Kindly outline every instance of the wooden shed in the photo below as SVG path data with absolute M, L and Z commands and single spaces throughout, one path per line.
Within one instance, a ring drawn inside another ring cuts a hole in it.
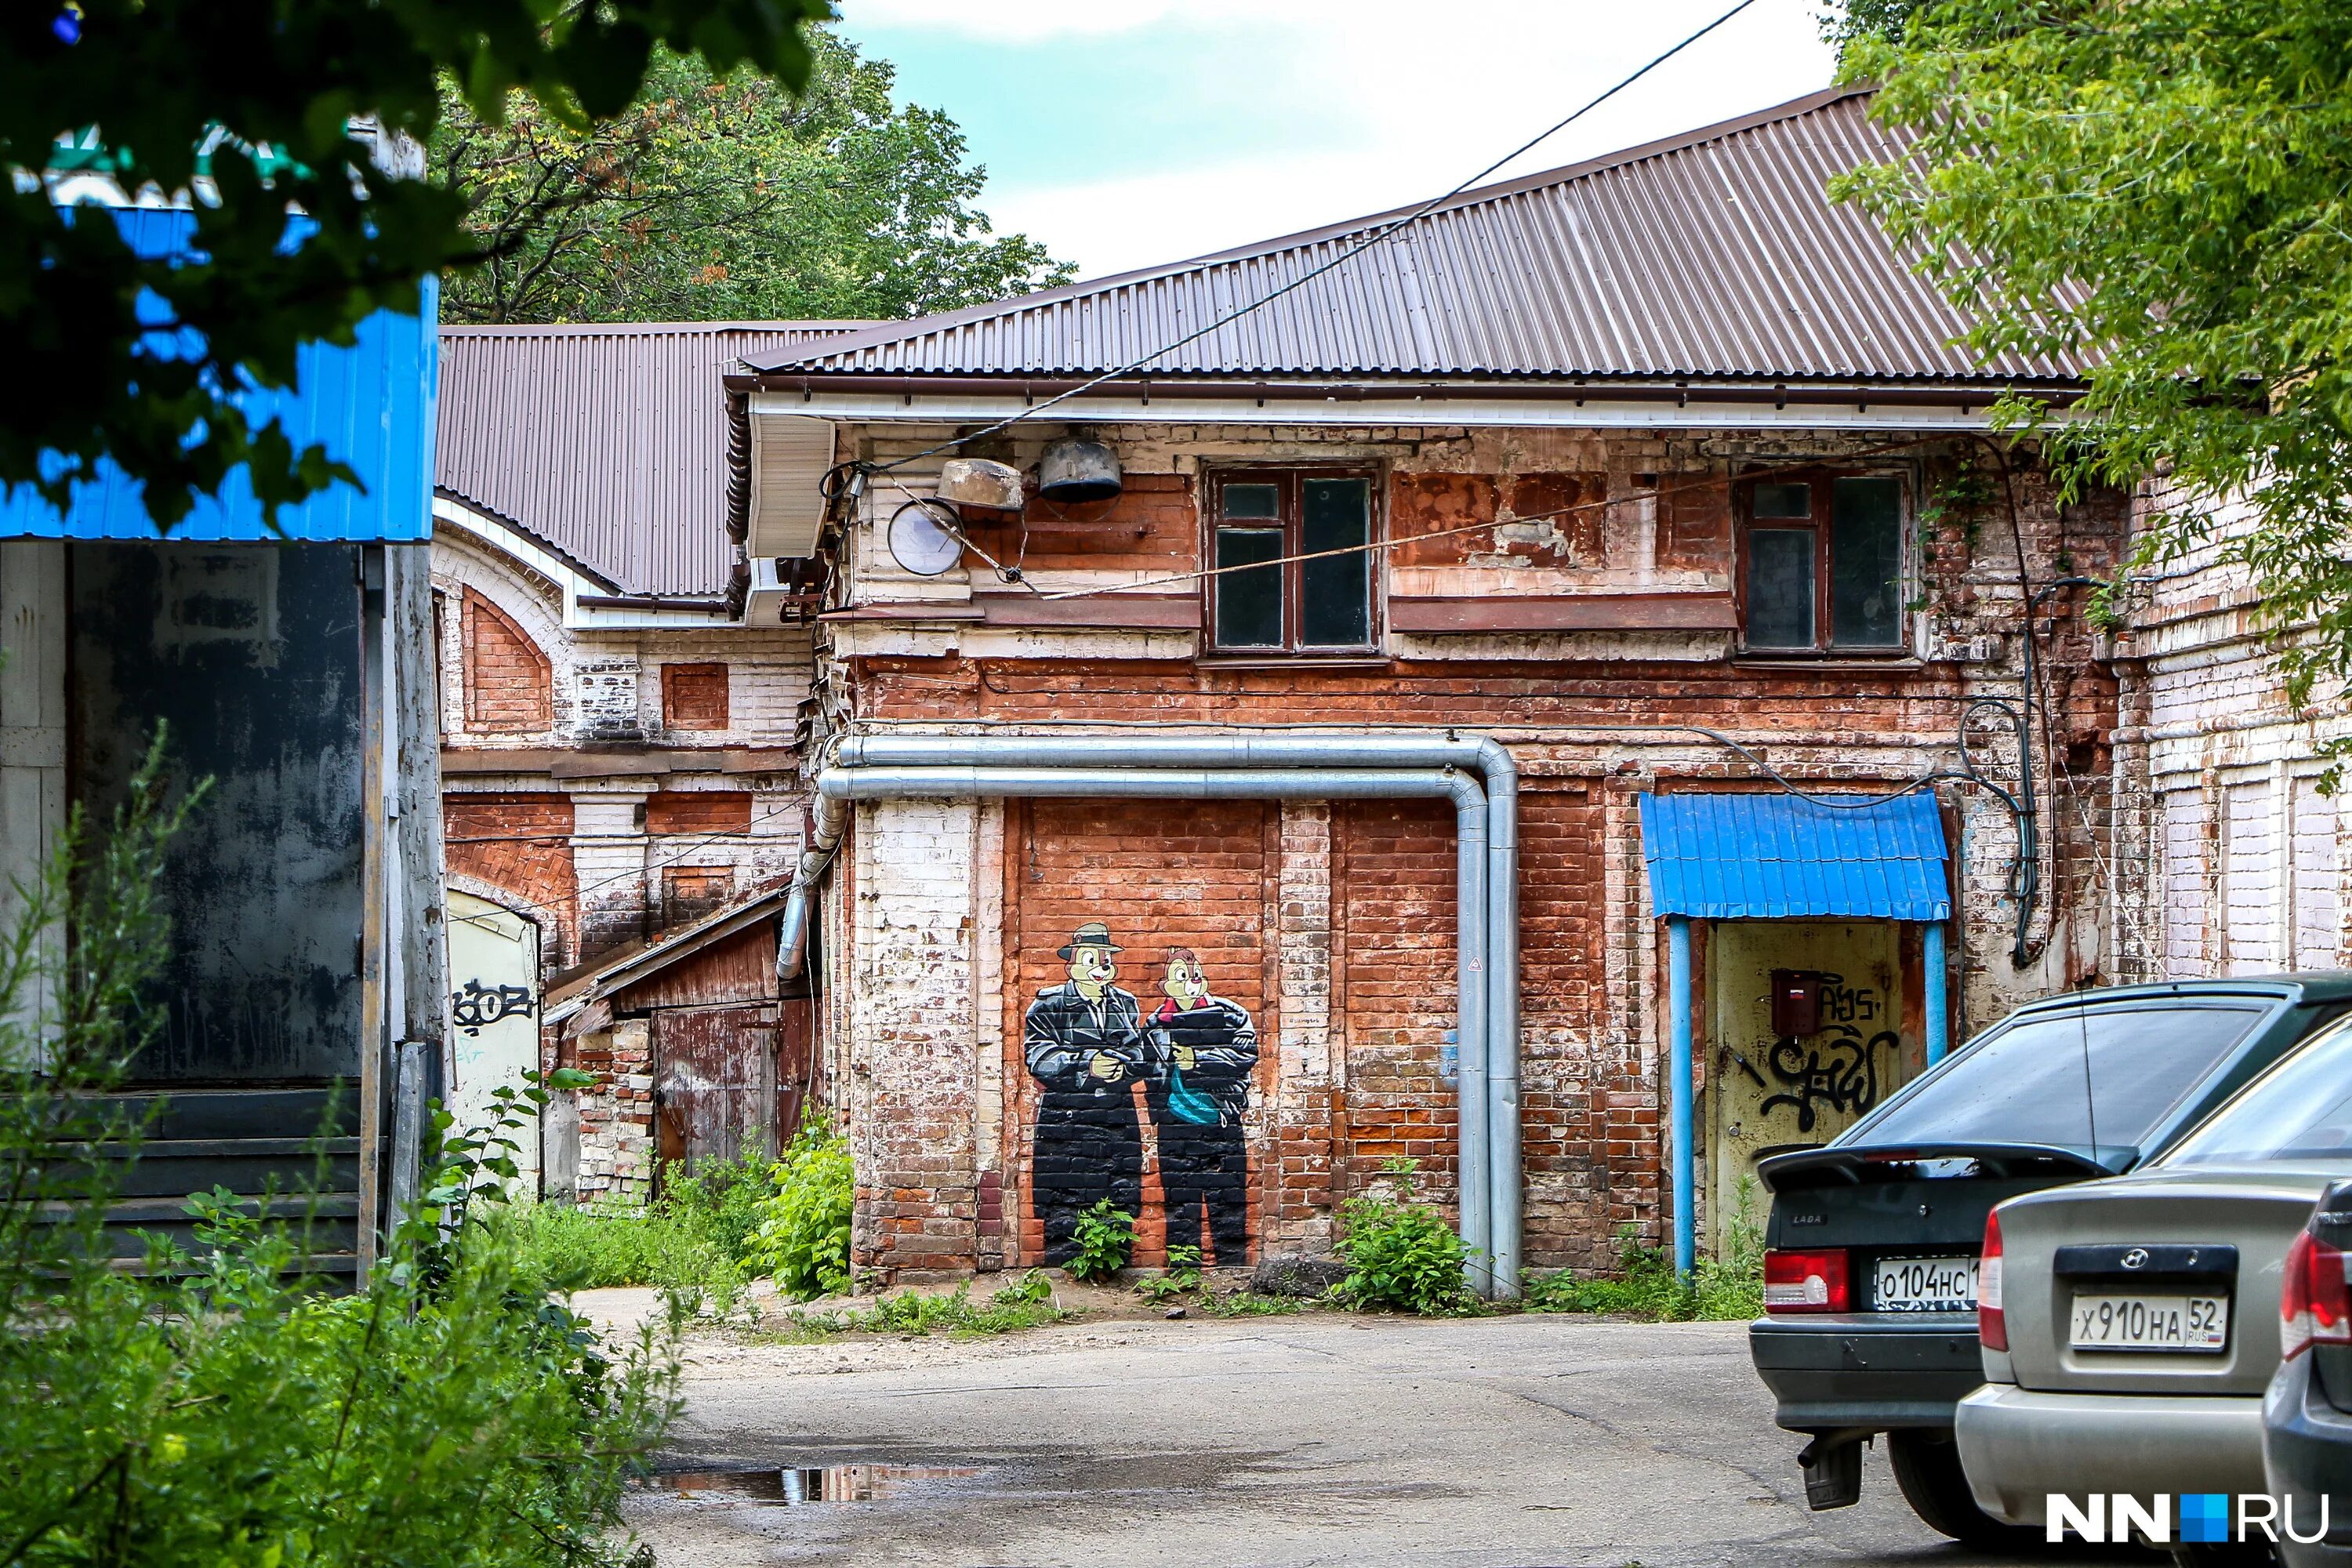
M 606 956 L 549 988 L 544 1013 L 549 1063 L 594 1071 L 602 1081 L 551 1108 L 541 1136 L 547 1194 L 640 1201 L 656 1192 L 661 1171 L 782 1146 L 797 1125 L 803 1106 L 817 1091 L 809 994 L 803 984 L 787 994 L 776 975 L 778 929 L 785 894 L 779 889 L 729 906 L 650 943 Z

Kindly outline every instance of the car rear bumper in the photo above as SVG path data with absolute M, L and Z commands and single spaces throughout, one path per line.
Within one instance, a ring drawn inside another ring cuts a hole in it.
M 1759 1319 L 1749 1328 L 1752 1363 L 1775 1399 L 1777 1425 L 1792 1431 L 1951 1426 L 1955 1404 L 1983 1381 L 1974 1314 L 1904 1314 L 1852 1313 Z
M 2021 1389 L 2013 1384 L 1987 1384 L 1958 1402 L 1956 1428 L 1962 1465 L 1979 1506 L 1993 1517 L 2016 1524 L 2042 1525 L 2048 1494 L 2059 1492 L 2080 1500 L 2094 1493 L 2242 1493 L 2263 1491 L 2262 1401 L 2253 1397 L 2049 1393 Z
M 2335 1407 L 2314 1379 L 2314 1356 L 2305 1354 L 2286 1362 L 2273 1379 L 2263 1403 L 2263 1446 L 2268 1491 L 2278 1494 L 2294 1529 L 2308 1534 L 2319 1521 L 2323 1495 L 2330 1528 L 2324 1541 L 2308 1544 L 2282 1542 L 2281 1556 L 2289 1568 L 2352 1568 L 2352 1413 Z

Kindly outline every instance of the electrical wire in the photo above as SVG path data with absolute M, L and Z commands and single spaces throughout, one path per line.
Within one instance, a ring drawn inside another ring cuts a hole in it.
M 1404 214 L 1335 256 L 1271 290 L 1127 363 L 1097 375 L 993 424 L 883 465 L 864 465 L 869 472 L 888 472 L 1001 432 L 1101 385 L 1133 375 L 1165 356 L 1239 321 L 1360 256 L 1468 190 L 1573 123 L 1749 7 L 1756 0 L 1738 0 L 1737 4 L 1622 79 L 1554 124 L 1444 192 Z
M 1294 563 L 1355 554 L 1376 554 L 1435 540 L 1492 531 L 1506 521 L 1511 524 L 1544 521 L 1688 493 L 1717 490 L 1763 473 L 1783 473 L 1828 467 L 1831 460 L 1815 454 L 1754 459 L 1739 473 L 1653 487 L 1640 495 L 1572 503 L 1549 510 L 1398 537 L 1280 556 L 1237 565 L 1197 568 L 1111 584 L 1048 591 L 1040 588 L 1018 567 L 1008 570 L 956 528 L 941 523 L 942 531 L 961 542 L 996 569 L 1002 580 L 1024 585 L 1044 601 L 1055 602 L 1114 595 L 1150 588 L 1202 582 L 1232 573 L 1265 570 Z M 1842 464 L 1869 460 L 1968 437 L 1970 433 L 1948 430 L 1878 445 L 1836 460 Z M 886 472 L 883 479 L 909 498 L 908 504 L 936 502 L 939 498 L 919 496 Z

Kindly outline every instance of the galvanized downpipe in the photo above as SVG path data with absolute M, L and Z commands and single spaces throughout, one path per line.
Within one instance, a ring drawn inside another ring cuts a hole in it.
M 845 831 L 848 812 L 843 803 L 820 794 L 814 802 L 812 832 L 795 869 L 782 920 L 777 972 L 780 982 L 799 976 L 804 964 L 811 922 L 811 905 L 814 886 L 826 871 Z
M 1102 778 L 1105 770 L 1331 770 L 1334 776 L 1359 769 L 1451 768 L 1475 771 L 1486 782 L 1485 868 L 1474 890 L 1465 870 L 1458 874 L 1463 925 L 1483 925 L 1484 942 L 1458 952 L 1465 993 L 1460 1014 L 1461 1193 L 1465 1239 L 1483 1251 L 1493 1294 L 1516 1297 L 1522 1257 L 1517 929 L 1517 771 L 1507 748 L 1488 737 L 1422 731 L 1224 735 L 1116 734 L 848 736 L 837 742 L 829 773 L 869 768 L 1013 767 L 1060 773 L 1077 768 Z M 842 830 L 837 817 L 822 858 L 804 857 L 786 915 L 781 973 L 796 973 L 805 945 L 808 891 L 827 863 Z M 1125 794 L 1124 788 L 1094 787 L 1052 794 Z M 825 832 L 825 813 L 819 805 L 819 837 Z
M 833 766 L 819 773 L 820 798 L 840 800 L 1081 797 L 1085 798 L 1316 799 L 1441 797 L 1453 799 L 1457 814 L 1457 896 L 1465 915 L 1458 925 L 1456 969 L 1463 1037 L 1482 1037 L 1486 996 L 1481 961 L 1488 946 L 1485 918 L 1490 816 L 1487 795 L 1466 771 L 1452 766 L 1423 768 L 1265 768 L 1214 769 L 1163 767 L 1004 766 L 958 764 Z M 1467 1179 L 1461 1183 L 1461 1230 L 1474 1254 L 1466 1270 L 1469 1284 L 1485 1295 L 1494 1289 L 1485 1240 L 1491 1233 L 1492 1215 L 1484 1183 Z M 1481 1170 L 1486 1118 L 1467 1113 L 1459 1118 L 1465 1171 Z M 1465 1112 L 1482 1104 L 1471 1096 L 1465 1066 Z

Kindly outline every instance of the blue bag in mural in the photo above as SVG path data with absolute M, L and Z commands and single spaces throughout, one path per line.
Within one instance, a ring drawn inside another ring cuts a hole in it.
M 1167 1073 L 1167 1106 L 1170 1113 L 1183 1121 L 1201 1126 L 1217 1125 L 1223 1120 L 1221 1109 L 1217 1101 L 1184 1082 L 1181 1069 L 1171 1066 Z

